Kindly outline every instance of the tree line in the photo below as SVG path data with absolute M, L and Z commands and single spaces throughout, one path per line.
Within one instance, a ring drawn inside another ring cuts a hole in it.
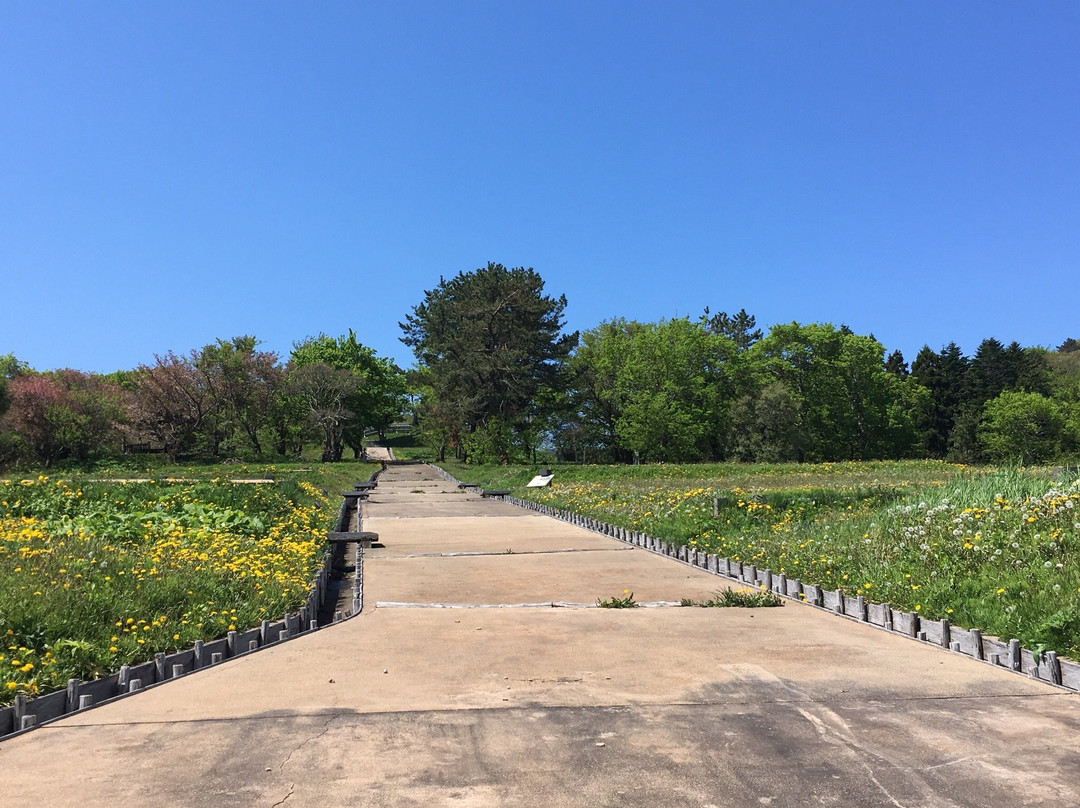
M 889 353 L 873 335 L 859 335 L 844 325 L 786 323 L 763 332 L 745 310 L 643 323 L 616 317 L 580 334 L 563 334 L 566 299 L 545 294 L 543 281 L 534 270 L 492 264 L 439 283 L 400 325 L 418 360 L 411 384 L 419 394 L 418 418 L 424 437 L 442 459 L 449 454 L 464 460 L 535 459 L 538 448 L 550 449 L 562 460 L 591 462 L 796 461 L 944 458 L 960 462 L 1041 462 L 1077 457 L 1080 439 L 1080 343 L 1069 338 L 1056 351 L 985 339 L 970 358 L 953 342 L 936 352 L 925 346 L 909 365 L 899 350 Z
M 10 355 L 0 358 L 0 464 L 24 458 L 47 466 L 61 459 L 84 461 L 129 451 L 161 451 L 170 457 L 298 455 L 305 441 L 319 441 L 324 461 L 340 460 L 346 447 L 360 454 L 368 430 L 382 431 L 408 411 L 422 440 L 438 455 L 468 461 L 535 461 L 539 453 L 577 462 L 812 461 L 939 458 L 968 463 L 1073 461 L 1080 453 L 1080 342 L 1069 338 L 1054 350 L 985 339 L 969 357 L 953 342 L 936 351 L 925 345 L 909 364 L 899 351 L 888 352 L 875 337 L 825 323 L 774 325 L 765 333 L 745 310 L 643 323 L 616 317 L 581 333 L 565 333 L 566 296 L 551 296 L 535 269 L 492 264 L 442 280 L 404 317 L 401 340 L 415 353 L 416 365 L 406 373 L 359 342 L 353 330 L 338 339 L 324 334 L 297 342 L 285 361 L 248 336 L 218 341 L 183 355 L 169 352 L 133 370 L 101 375 L 69 370 L 36 372 Z
M 48 467 L 60 460 L 91 461 L 132 452 L 161 452 L 174 461 L 185 456 L 217 457 L 298 456 L 306 440 L 321 440 L 323 461 L 340 460 L 346 446 L 360 455 L 367 429 L 385 430 L 402 412 L 406 398 L 404 374 L 393 362 L 378 356 L 351 332 L 337 339 L 323 334 L 296 342 L 286 362 L 273 352 L 260 350 L 258 340 L 250 335 L 220 340 L 185 354 L 168 352 L 134 369 L 102 375 L 67 369 L 38 372 L 9 354 L 0 358 L 0 464 L 24 459 Z

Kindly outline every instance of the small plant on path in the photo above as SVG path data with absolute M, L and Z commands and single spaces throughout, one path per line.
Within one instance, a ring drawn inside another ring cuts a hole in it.
M 783 606 L 783 599 L 775 593 L 765 590 L 758 591 L 746 589 L 740 590 L 720 590 L 712 599 L 699 603 L 689 599 L 683 599 L 680 605 L 687 606 L 716 607 L 733 607 L 754 608 Z
M 633 608 L 638 605 L 634 599 L 633 593 L 628 590 L 624 590 L 622 598 L 615 596 L 605 599 L 597 599 L 597 606 L 601 608 L 616 609 Z

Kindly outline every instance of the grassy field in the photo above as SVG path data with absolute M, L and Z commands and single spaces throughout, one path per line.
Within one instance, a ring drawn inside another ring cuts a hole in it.
M 546 489 L 525 489 L 535 467 L 445 465 L 458 479 L 511 490 L 518 496 L 595 517 L 608 522 L 749 563 L 831 589 L 837 588 L 932 618 L 947 617 L 958 626 L 977 627 L 1004 638 L 1017 638 L 1029 647 L 1080 657 L 1080 485 L 1076 476 L 1044 469 L 1013 470 L 963 467 L 934 461 L 793 465 L 745 465 L 557 466 L 554 485 Z
M 1080 485 L 1075 476 L 1043 470 L 998 470 L 921 462 L 741 465 L 558 466 L 551 489 L 525 489 L 536 467 L 444 465 L 457 477 L 703 549 L 846 592 L 1021 641 L 1028 646 L 1080 657 Z M 239 628 L 299 606 L 321 556 L 323 534 L 335 517 L 339 492 L 376 468 L 362 463 L 176 466 L 134 458 L 87 474 L 0 480 L 0 703 L 62 687 L 69 677 L 87 678 Z M 227 480 L 273 477 L 273 484 L 242 485 Z M 408 455 L 425 451 L 403 435 L 400 448 Z
M 425 446 L 419 442 L 414 432 L 392 432 L 387 434 L 386 439 L 382 444 L 392 449 L 397 460 L 421 460 L 427 462 L 434 462 L 436 458 L 436 451 Z
M 65 686 L 68 678 L 90 679 L 129 663 L 190 646 L 195 639 L 213 639 L 234 628 L 245 629 L 302 605 L 324 552 L 325 531 L 333 526 L 340 501 L 337 491 L 350 489 L 357 478 L 365 478 L 378 466 L 353 462 L 305 467 L 299 464 L 128 467 L 111 470 L 117 477 L 140 482 L 110 482 L 110 470 L 99 468 L 92 474 L 0 480 L 0 703 L 10 702 L 16 694 L 34 695 Z M 239 484 L 228 479 L 274 477 L 273 483 Z

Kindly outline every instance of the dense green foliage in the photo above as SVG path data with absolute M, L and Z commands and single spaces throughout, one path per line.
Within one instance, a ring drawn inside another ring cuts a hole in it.
M 511 489 L 517 495 L 784 574 L 790 577 L 935 618 L 949 617 L 956 625 L 980 628 L 1007 639 L 1016 637 L 1029 646 L 1080 656 L 1080 481 L 1075 474 L 979 469 L 930 461 L 818 464 L 653 466 L 559 466 L 550 489 L 525 489 L 534 468 L 518 466 L 447 466 L 488 487 Z
M 351 333 L 338 339 L 322 335 L 296 343 L 290 362 L 283 365 L 275 353 L 258 350 L 258 341 L 249 335 L 215 342 L 182 356 L 171 351 L 136 369 L 105 375 L 68 370 L 36 372 L 9 355 L 0 359 L 0 466 L 15 461 L 49 468 L 59 461 L 102 464 L 127 453 L 161 453 L 175 463 L 180 457 L 255 458 L 270 455 L 296 457 L 309 437 L 323 442 L 323 460 L 340 460 L 343 444 L 362 452 L 364 436 L 369 429 L 380 432 L 401 416 L 406 404 L 404 375 L 391 361 L 378 357 Z
M 462 274 L 430 291 L 401 326 L 420 363 L 413 380 L 420 433 L 438 457 L 472 461 L 534 459 L 539 446 L 560 460 L 580 462 L 829 461 L 931 457 L 973 463 L 1005 459 L 1034 463 L 1074 458 L 1080 448 L 1080 362 L 1070 360 L 1073 343 L 1068 340 L 1055 352 L 985 339 L 970 359 L 953 342 L 939 352 L 923 347 L 910 369 L 899 350 L 888 354 L 877 340 L 828 323 L 779 323 L 764 333 L 745 310 L 646 323 L 614 318 L 578 335 L 558 336 L 565 300 L 543 296 L 543 283 L 533 271 L 488 264 L 488 268 Z
M 924 347 L 910 372 L 899 351 L 888 355 L 877 340 L 826 324 L 780 324 L 763 336 L 743 310 L 733 318 L 727 315 L 646 323 L 615 319 L 583 333 L 553 412 L 551 446 L 561 460 L 685 462 L 727 460 L 754 462 L 946 457 L 967 463 L 1006 459 L 1040 463 L 1076 456 L 1080 415 L 1080 389 L 1074 364 L 1049 361 L 1059 355 L 986 340 L 969 361 L 954 343 L 938 354 Z M 1037 425 L 1020 430 L 1018 420 Z
M 302 401 L 310 419 L 318 425 L 323 437 L 323 462 L 335 462 L 341 459 L 343 446 L 347 444 L 358 458 L 361 454 L 367 429 L 371 428 L 382 434 L 394 419 L 400 417 L 405 403 L 405 381 L 402 372 L 389 360 L 378 357 L 373 350 L 359 343 L 354 332 L 350 330 L 349 334 L 337 339 L 324 335 L 297 343 L 291 355 L 292 378 L 287 394 L 298 398 Z
M 336 486 L 358 474 L 356 464 L 345 467 L 325 466 L 316 472 L 290 468 L 228 468 L 244 476 L 274 474 L 278 481 L 258 484 L 236 484 L 218 476 L 225 468 L 184 468 L 188 481 L 161 479 L 120 483 L 78 478 L 64 479 L 0 480 L 0 681 L 0 704 L 20 693 L 32 695 L 64 686 L 69 677 L 87 679 L 116 669 L 122 664 L 148 660 L 157 652 L 190 647 L 195 639 L 213 639 L 234 628 L 247 629 L 302 605 L 325 548 L 325 534 L 338 514 L 327 497 L 309 481 Z
M 554 298 L 544 295 L 544 282 L 534 270 L 489 263 L 486 267 L 442 281 L 405 318 L 402 341 L 414 350 L 420 369 L 418 380 L 425 394 L 422 401 L 423 426 L 429 438 L 440 446 L 440 457 L 451 448 L 459 458 L 471 455 L 495 457 L 506 461 L 515 445 L 527 453 L 536 448 L 543 425 L 536 422 L 547 415 L 541 402 L 545 394 L 557 388 L 562 365 L 576 341 L 576 335 L 561 335 L 566 297 Z
M 566 297 L 549 295 L 537 271 L 493 264 L 440 281 L 405 317 L 402 341 L 415 352 L 417 366 L 405 373 L 360 343 L 354 331 L 338 338 L 321 334 L 296 343 L 287 364 L 248 336 L 218 341 L 185 355 L 168 352 L 149 365 L 104 376 L 69 370 L 35 372 L 10 354 L 0 357 L 0 466 L 16 461 L 49 467 L 61 460 L 84 464 L 130 452 L 162 452 L 170 458 L 297 456 L 306 440 L 320 441 L 323 461 L 339 461 L 346 446 L 359 454 L 369 433 L 384 437 L 389 426 L 408 412 L 418 437 L 438 459 L 509 462 L 541 456 L 573 462 L 762 462 L 932 458 L 963 462 L 1073 463 L 1080 457 L 1080 345 L 1070 337 L 1054 350 L 984 339 L 970 358 L 953 342 L 936 351 L 925 345 L 911 364 L 872 337 L 826 323 L 782 323 L 763 330 L 745 310 L 646 323 L 615 317 L 579 334 L 563 334 Z

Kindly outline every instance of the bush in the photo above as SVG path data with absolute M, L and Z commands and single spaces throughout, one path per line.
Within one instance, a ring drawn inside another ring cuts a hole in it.
M 990 460 L 998 462 L 1019 462 L 1026 465 L 1049 462 L 1060 457 L 1066 420 L 1062 407 L 1058 402 L 1036 393 L 1014 392 L 1007 391 L 986 403 L 978 434 L 983 449 Z

